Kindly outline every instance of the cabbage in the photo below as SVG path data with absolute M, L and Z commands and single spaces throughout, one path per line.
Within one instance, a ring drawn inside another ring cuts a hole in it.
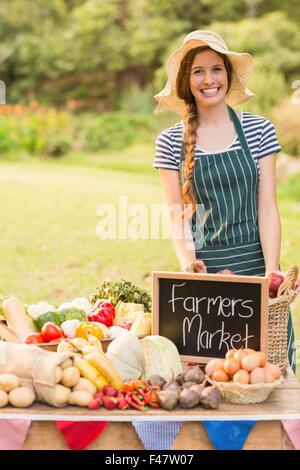
M 77 308 L 71 307 L 67 308 L 60 308 L 57 312 L 59 319 L 60 323 L 62 323 L 67 320 L 72 320 L 77 319 L 81 321 L 86 322 L 88 321 L 85 311 L 82 310 Z
M 144 361 L 143 352 L 138 337 L 134 333 L 128 332 L 127 333 L 113 340 L 109 345 L 106 353 L 105 353 L 116 369 L 123 381 L 139 379 L 144 369 Z
M 178 375 L 182 373 L 182 366 L 180 357 L 176 346 L 170 339 L 157 335 L 152 336 L 147 336 L 141 339 L 140 342 L 143 351 L 145 364 L 142 376 L 142 380 L 148 381 L 151 376 L 158 375 L 165 379 L 168 382 Z

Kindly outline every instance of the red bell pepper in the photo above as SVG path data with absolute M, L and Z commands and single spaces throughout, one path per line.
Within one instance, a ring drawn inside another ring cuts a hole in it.
M 143 397 L 145 402 L 149 405 L 153 407 L 159 408 L 160 406 L 160 405 L 156 396 L 151 390 L 146 392 L 144 390 L 140 389 L 138 390 L 139 394 Z
M 91 321 L 95 322 L 99 322 L 107 326 L 108 327 L 112 325 L 114 317 L 115 317 L 115 307 L 111 304 L 108 302 L 101 301 L 97 301 L 94 306 L 91 313 L 88 316 L 88 320 Z

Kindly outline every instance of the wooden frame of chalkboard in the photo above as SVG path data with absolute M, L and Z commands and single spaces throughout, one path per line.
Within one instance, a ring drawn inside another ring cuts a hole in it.
M 250 348 L 267 352 L 268 334 L 267 330 L 268 316 L 268 281 L 267 277 L 232 275 L 187 273 L 156 271 L 152 272 L 152 334 L 165 336 L 174 342 L 182 359 L 206 364 L 211 358 L 224 358 L 228 349 Z

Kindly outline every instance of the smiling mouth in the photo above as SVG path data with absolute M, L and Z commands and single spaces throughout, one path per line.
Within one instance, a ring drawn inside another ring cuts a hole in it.
M 203 95 L 208 96 L 213 96 L 217 94 L 220 89 L 220 87 L 216 87 L 214 88 L 206 89 L 202 89 L 200 90 Z

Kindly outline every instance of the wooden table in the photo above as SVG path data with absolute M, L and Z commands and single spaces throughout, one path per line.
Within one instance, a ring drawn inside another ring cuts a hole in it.
M 171 412 L 160 409 L 152 409 L 144 413 L 133 410 L 115 410 L 107 411 L 102 407 L 96 410 L 91 410 L 74 406 L 69 406 L 61 408 L 54 408 L 42 403 L 37 403 L 26 409 L 19 409 L 9 406 L 1 409 L 0 419 L 30 419 L 32 422 L 23 449 L 69 449 L 64 438 L 56 426 L 55 421 L 110 421 L 103 433 L 86 449 L 119 450 L 140 450 L 144 448 L 131 423 L 132 420 L 151 421 L 155 420 L 168 421 L 183 421 L 183 424 L 173 444 L 173 450 L 189 450 L 214 449 L 201 421 L 216 420 L 253 420 L 257 422 L 251 431 L 243 449 L 294 449 L 281 424 L 281 420 L 288 419 L 300 419 L 300 385 L 292 371 L 289 369 L 282 384 L 270 394 L 266 401 L 262 403 L 242 405 L 229 403 L 223 401 L 217 410 L 206 410 L 200 406 L 190 410 L 183 410 L 178 408 Z

